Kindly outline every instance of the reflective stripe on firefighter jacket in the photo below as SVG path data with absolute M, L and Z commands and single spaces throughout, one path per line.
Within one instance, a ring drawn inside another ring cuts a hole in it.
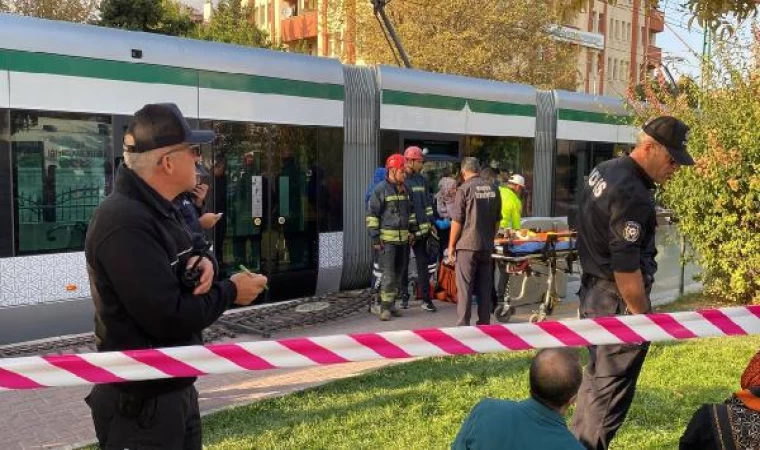
M 407 193 L 404 188 L 391 183 L 386 180 L 377 185 L 370 196 L 367 207 L 366 222 L 370 237 L 373 245 L 377 245 L 381 242 L 396 244 L 408 243 L 409 233 L 419 234 L 419 229 L 414 212 Z
M 406 189 L 410 194 L 414 212 L 418 222 L 419 228 L 418 237 L 427 235 L 430 231 L 435 219 L 432 206 L 432 198 L 429 194 L 425 177 L 419 173 L 407 176 L 405 183 Z

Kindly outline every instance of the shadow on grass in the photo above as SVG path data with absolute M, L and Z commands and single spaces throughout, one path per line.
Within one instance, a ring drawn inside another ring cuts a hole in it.
M 293 427 L 310 428 L 338 418 L 352 417 L 361 422 L 367 421 L 367 411 L 375 411 L 378 418 L 387 418 L 374 424 L 381 432 L 386 426 L 393 427 L 391 418 L 398 415 L 393 412 L 411 412 L 421 419 L 451 415 L 460 420 L 480 397 L 495 394 L 507 387 L 527 392 L 526 374 L 534 352 L 520 352 L 508 356 L 480 355 L 466 358 L 458 357 L 433 358 L 390 367 L 352 379 L 341 380 L 319 387 L 284 397 L 267 400 L 207 417 L 205 425 L 206 445 L 214 445 L 222 441 L 242 439 L 262 433 L 278 434 Z M 462 395 L 462 391 L 471 391 L 473 396 Z M 509 380 L 509 386 L 502 385 Z
M 483 397 L 522 400 L 528 397 L 527 371 L 534 352 L 521 352 L 507 354 L 427 359 L 391 367 L 352 379 L 343 380 L 288 396 L 264 401 L 211 416 L 204 422 L 205 444 L 211 448 L 344 449 L 373 449 L 398 448 L 413 449 L 448 448 L 469 410 Z M 679 438 L 694 411 L 703 403 L 721 403 L 736 389 L 741 372 L 760 342 L 758 338 L 738 338 L 734 341 L 706 340 L 684 343 L 662 343 L 652 346 L 631 410 L 611 449 L 677 448 Z

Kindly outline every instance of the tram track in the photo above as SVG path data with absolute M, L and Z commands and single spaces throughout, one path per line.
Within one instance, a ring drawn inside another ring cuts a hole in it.
M 220 318 L 203 332 L 203 340 L 205 344 L 230 340 L 245 336 L 256 336 L 268 339 L 276 332 L 318 325 L 350 316 L 367 309 L 370 290 L 358 290 L 341 292 L 240 310 L 231 310 Z M 97 351 L 93 332 L 11 344 L 0 346 L 0 358 L 6 358 L 77 353 L 88 353 Z

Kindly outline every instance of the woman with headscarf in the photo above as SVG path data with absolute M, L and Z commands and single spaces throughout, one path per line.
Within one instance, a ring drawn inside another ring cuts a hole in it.
M 754 450 L 760 449 L 760 382 L 760 350 L 750 361 L 741 378 L 741 389 L 722 404 L 704 404 L 696 411 L 681 438 L 679 448 L 683 450 L 690 450 L 694 449 L 707 450 L 717 449 Z
M 439 241 L 442 243 L 439 247 L 439 252 L 438 259 L 442 261 L 443 255 L 443 251 L 446 247 L 448 243 L 451 224 L 451 211 L 453 210 L 457 187 L 457 183 L 455 179 L 450 177 L 442 177 L 438 183 L 438 191 L 435 195 L 436 201 L 436 218 L 435 225 L 438 232 Z

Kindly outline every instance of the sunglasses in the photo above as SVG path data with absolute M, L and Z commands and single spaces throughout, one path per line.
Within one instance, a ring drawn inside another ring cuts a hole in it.
M 198 158 L 201 157 L 201 151 L 200 146 L 196 145 L 181 145 L 183 146 L 168 151 L 161 156 L 157 162 L 157 165 L 161 165 L 162 161 L 163 161 L 164 157 L 171 155 L 169 154 L 185 151 L 191 151 L 194 157 Z

